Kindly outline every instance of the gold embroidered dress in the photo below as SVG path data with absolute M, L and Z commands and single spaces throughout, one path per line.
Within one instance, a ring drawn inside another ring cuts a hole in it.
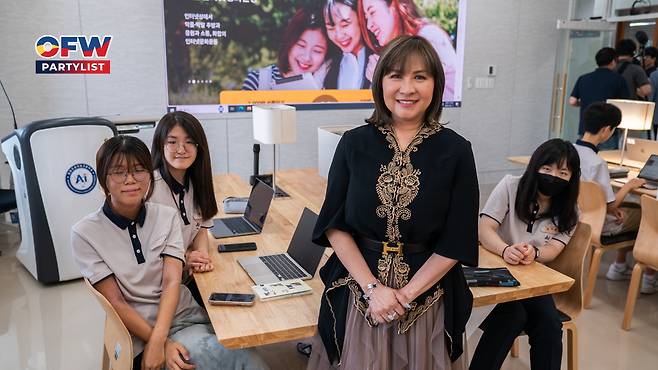
M 374 275 L 387 286 L 398 289 L 406 285 L 433 252 L 460 262 L 437 284 L 419 296 L 405 315 L 390 324 L 378 325 L 366 315 L 367 305 L 359 286 L 334 253 L 320 272 L 325 286 L 318 324 L 320 340 L 315 342 L 309 368 L 343 368 L 370 367 L 379 369 L 404 367 L 424 369 L 442 369 L 461 354 L 461 334 L 470 313 L 472 298 L 463 278 L 460 263 L 477 265 L 477 239 L 478 185 L 470 143 L 454 132 L 437 124 L 428 124 L 422 127 L 404 151 L 400 150 L 391 128 L 366 125 L 346 132 L 337 147 L 329 174 L 326 197 L 314 231 L 314 242 L 331 248 L 325 234 L 328 229 L 337 229 L 351 233 L 357 241 L 364 238 L 388 243 L 394 249 L 378 251 L 360 248 L 362 254 Z M 428 245 L 428 249 L 415 253 L 404 253 L 404 243 Z M 395 347 L 383 352 L 378 346 Z M 403 248 L 395 253 L 395 245 Z

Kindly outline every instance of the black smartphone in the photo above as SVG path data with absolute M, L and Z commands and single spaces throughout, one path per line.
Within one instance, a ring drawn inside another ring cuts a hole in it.
M 250 306 L 254 304 L 255 296 L 254 294 L 228 293 L 212 293 L 209 298 L 208 302 L 212 305 L 229 305 Z
M 250 251 L 258 249 L 256 243 L 252 242 L 247 242 L 245 243 L 220 244 L 219 244 L 218 248 L 218 252 L 229 252 L 246 251 Z

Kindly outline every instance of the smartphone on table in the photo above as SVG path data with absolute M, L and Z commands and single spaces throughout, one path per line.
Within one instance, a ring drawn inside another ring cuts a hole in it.
M 250 306 L 254 304 L 255 298 L 255 294 L 231 293 L 212 293 L 209 298 L 208 302 L 212 305 L 229 305 L 246 306 Z
M 218 248 L 218 252 L 230 252 L 245 251 L 249 251 L 256 250 L 257 248 L 256 243 L 252 242 L 247 242 L 245 243 L 220 244 L 219 244 Z

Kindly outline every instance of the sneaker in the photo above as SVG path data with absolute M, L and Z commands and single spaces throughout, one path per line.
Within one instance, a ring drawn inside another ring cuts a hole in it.
M 632 269 L 625 264 L 612 263 L 609 268 L 606 274 L 606 279 L 616 281 L 623 280 L 630 280 L 632 273 Z
M 657 292 L 658 290 L 658 279 L 654 278 L 652 279 L 644 277 L 643 277 L 641 285 L 641 290 L 640 290 L 642 294 L 653 294 Z

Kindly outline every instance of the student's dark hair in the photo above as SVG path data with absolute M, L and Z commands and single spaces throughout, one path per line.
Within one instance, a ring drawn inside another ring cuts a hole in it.
M 617 55 L 617 54 L 613 48 L 607 47 L 605 47 L 601 49 L 596 53 L 595 58 L 597 66 L 601 67 L 609 65 L 612 61 L 616 59 Z
M 585 110 L 583 114 L 584 127 L 585 131 L 595 135 L 604 127 L 609 126 L 614 129 L 620 124 L 622 118 L 622 114 L 619 108 L 611 104 L 603 102 L 593 102 Z
M 107 184 L 107 178 L 113 165 L 126 159 L 128 170 L 133 170 L 137 166 L 141 166 L 149 171 L 150 179 L 150 184 L 149 189 L 146 195 L 146 200 L 150 197 L 153 191 L 154 182 L 153 167 L 150 153 L 147 146 L 139 139 L 132 136 L 119 135 L 106 140 L 101 146 L 96 153 L 96 169 L 98 176 L 98 182 L 108 199 L 110 194 Z
M 209 219 L 215 216 L 218 210 L 213 187 L 211 164 L 208 143 L 203 129 L 197 118 L 190 114 L 182 111 L 177 111 L 168 113 L 162 117 L 157 126 L 154 134 L 152 146 L 153 166 L 160 171 L 161 176 L 168 182 L 174 181 L 169 171 L 165 157 L 164 152 L 168 134 L 176 125 L 180 125 L 190 138 L 192 140 L 197 143 L 197 154 L 195 160 L 185 173 L 190 179 L 194 188 L 194 203 L 200 210 L 203 219 Z
M 634 41 L 630 39 L 621 39 L 616 45 L 615 50 L 618 56 L 633 56 L 635 52 L 636 48 L 636 45 Z
M 384 49 L 374 71 L 371 89 L 375 108 L 372 116 L 365 121 L 378 127 L 392 124 L 392 115 L 385 103 L 383 89 L 383 78 L 392 71 L 403 71 L 406 64 L 412 56 L 419 57 L 424 65 L 426 71 L 434 80 L 433 97 L 425 113 L 423 124 L 438 123 L 442 112 L 442 99 L 445 82 L 444 70 L 438 55 L 434 48 L 424 37 L 404 35 L 392 40 Z
M 325 27 L 324 27 L 322 15 L 319 8 L 315 6 L 300 7 L 294 14 L 283 33 L 281 45 L 278 51 L 277 64 L 282 73 L 290 72 L 291 67 L 289 61 L 289 52 L 306 30 L 320 30 L 327 41 L 327 45 L 332 44 L 328 39 Z M 329 46 L 326 52 L 329 53 Z
M 532 217 L 532 211 L 538 196 L 538 172 L 543 165 L 557 164 L 560 168 L 565 164 L 572 174 L 566 189 L 559 194 L 551 197 L 550 206 L 544 216 L 550 217 L 561 233 L 571 231 L 576 225 L 578 221 L 577 202 L 580 179 L 580 161 L 578 153 L 571 143 L 562 139 L 557 138 L 546 141 L 535 150 L 525 171 L 519 182 L 515 203 L 515 210 L 519 218 L 524 222 L 529 222 Z
M 645 48 L 644 55 L 647 56 L 654 58 L 658 58 L 658 48 L 651 46 Z

